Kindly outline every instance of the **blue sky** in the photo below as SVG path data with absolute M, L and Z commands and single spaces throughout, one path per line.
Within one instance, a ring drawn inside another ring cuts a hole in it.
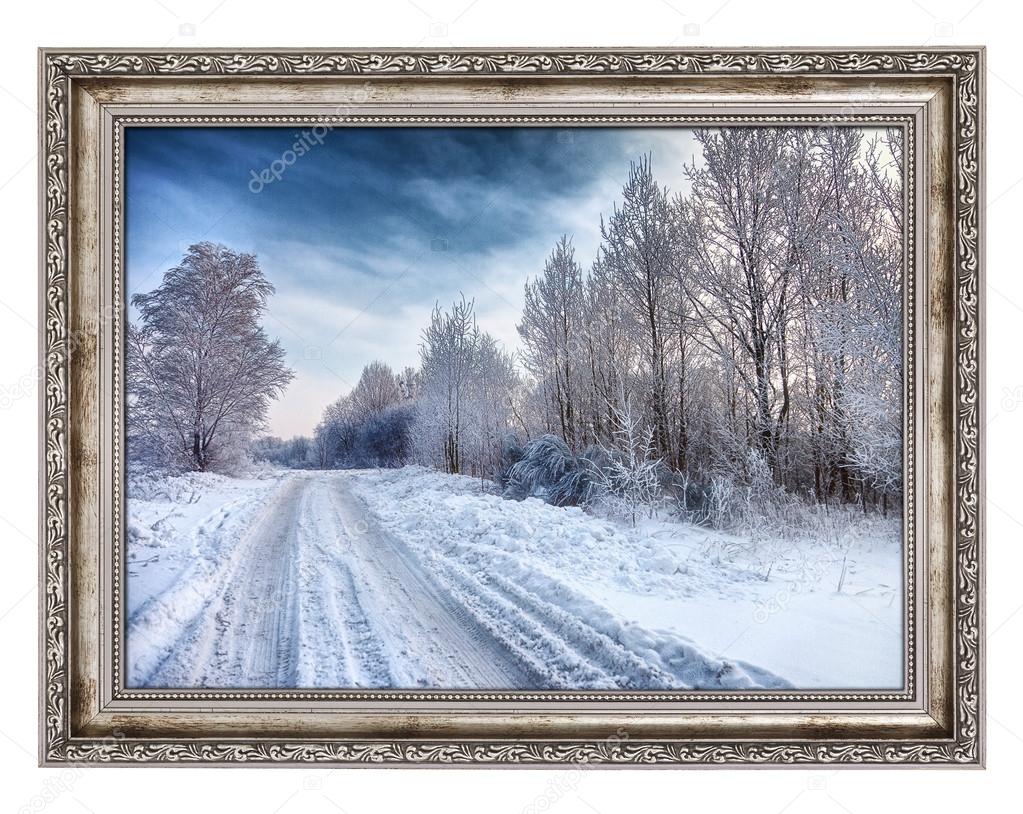
M 325 405 L 352 387 L 365 364 L 378 358 L 396 369 L 418 362 L 418 340 L 435 303 L 448 304 L 462 295 L 476 300 L 479 323 L 514 351 L 525 280 L 539 273 L 559 236 L 569 234 L 586 269 L 599 245 L 599 214 L 610 212 L 628 175 L 629 161 L 651 152 L 656 176 L 673 191 L 684 190 L 681 165 L 693 157 L 693 141 L 688 130 L 661 128 L 337 128 L 325 133 L 293 128 L 130 128 L 126 135 L 126 264 L 129 295 L 158 287 L 163 272 L 178 262 L 191 244 L 206 240 L 256 254 L 266 276 L 277 287 L 264 324 L 269 335 L 280 338 L 296 376 L 287 393 L 270 409 L 269 431 L 282 436 L 310 433 Z M 295 142 L 304 143 L 304 154 L 296 156 Z

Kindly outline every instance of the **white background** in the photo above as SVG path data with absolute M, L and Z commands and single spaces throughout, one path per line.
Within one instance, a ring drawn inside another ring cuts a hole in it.
M 367 0 L 348 9 L 338 2 L 269 3 L 240 0 L 140 0 L 102 3 L 38 0 L 6 4 L 0 34 L 0 208 L 4 250 L 0 268 L 0 534 L 0 650 L 3 654 L 0 730 L 0 795 L 4 810 L 116 811 L 378 812 L 385 811 L 588 812 L 645 811 L 868 812 L 915 808 L 930 811 L 1018 811 L 1023 743 L 1023 711 L 1019 685 L 1023 608 L 1021 538 L 1023 507 L 1018 487 L 1023 399 L 1021 240 L 1023 236 L 1023 76 L 1021 26 L 1010 5 L 996 0 L 858 0 L 853 3 L 666 0 L 631 0 L 604 4 L 542 0 Z M 37 200 L 36 50 L 37 46 L 203 47 L 232 46 L 676 46 L 929 46 L 984 43 L 989 47 L 987 189 L 987 371 L 988 665 L 988 770 L 718 771 L 503 771 L 190 769 L 44 770 L 36 768 L 37 672 L 36 508 L 37 504 L 37 311 L 36 222 Z

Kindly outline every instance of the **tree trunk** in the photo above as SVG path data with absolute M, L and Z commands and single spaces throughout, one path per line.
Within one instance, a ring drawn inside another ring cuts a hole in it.
M 200 432 L 196 429 L 193 434 L 193 443 L 192 456 L 197 469 L 202 472 L 206 471 L 207 461 L 205 452 L 202 441 Z

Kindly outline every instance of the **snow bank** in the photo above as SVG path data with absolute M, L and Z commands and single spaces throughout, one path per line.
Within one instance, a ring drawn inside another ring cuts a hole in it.
M 243 480 L 204 473 L 129 481 L 127 503 L 127 676 L 129 686 L 268 686 L 266 675 L 277 676 L 275 686 L 353 687 L 496 687 L 578 689 L 896 688 L 903 682 L 901 554 L 897 524 L 838 517 L 832 533 L 789 540 L 745 539 L 663 519 L 645 520 L 637 527 L 601 519 L 576 508 L 558 508 L 533 497 L 514 502 L 485 491 L 480 481 L 409 466 L 400 470 L 271 473 Z M 265 644 L 283 629 L 276 652 L 285 668 L 274 670 Z
M 717 658 L 677 631 L 641 626 L 607 603 L 600 601 L 586 585 L 609 585 L 623 591 L 650 594 L 691 591 L 698 580 L 723 587 L 753 579 L 746 571 L 688 561 L 647 534 L 594 518 L 577 508 L 557 508 L 535 498 L 515 502 L 482 492 L 479 480 L 448 476 L 414 466 L 402 470 L 350 473 L 352 485 L 384 528 L 404 541 L 483 626 L 526 661 L 547 687 L 599 689 L 625 688 L 642 689 L 673 688 L 729 689 L 789 686 L 784 679 L 737 659 Z
M 637 527 L 596 518 L 575 507 L 559 508 L 534 498 L 514 502 L 483 491 L 480 481 L 413 466 L 398 470 L 349 472 L 352 487 L 388 531 L 402 539 L 459 599 L 470 607 L 481 624 L 533 663 L 550 686 L 629 687 L 685 686 L 706 689 L 795 686 L 800 688 L 873 689 L 901 687 L 903 670 L 901 548 L 897 523 L 868 521 L 839 548 L 824 540 L 773 541 L 744 539 L 693 525 L 659 520 L 644 521 Z
M 187 628 L 224 583 L 236 549 L 260 513 L 267 510 L 269 496 L 276 490 L 284 473 L 266 473 L 255 479 L 238 479 L 212 473 L 190 473 L 169 477 L 133 477 L 128 481 L 126 508 L 126 550 L 127 686 L 144 686 Z

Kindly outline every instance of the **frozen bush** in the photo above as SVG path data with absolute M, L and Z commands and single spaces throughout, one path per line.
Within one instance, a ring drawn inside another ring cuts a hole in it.
M 411 444 L 411 431 L 414 418 L 414 410 L 411 405 L 398 405 L 388 407 L 377 413 L 371 414 L 358 428 L 351 460 L 355 468 L 376 467 L 393 468 L 402 466 L 408 462 Z
M 558 501 L 570 498 L 574 492 L 570 486 L 559 483 L 567 477 L 571 479 L 578 474 L 580 463 L 563 440 L 553 435 L 544 435 L 527 443 L 523 449 L 521 459 L 510 467 L 507 474 L 508 484 L 505 490 L 505 497 L 520 500 L 530 496 L 540 498 L 555 505 L 573 505 Z
M 507 433 L 502 439 L 498 470 L 495 480 L 502 489 L 506 489 L 510 484 L 510 469 L 522 460 L 524 453 L 523 445 L 516 433 Z
M 676 513 L 683 522 L 693 523 L 702 525 L 709 524 L 709 518 L 711 503 L 711 486 L 695 482 L 689 475 L 677 471 L 669 473 L 662 483 L 662 491 L 673 500 Z
M 724 476 L 719 475 L 713 477 L 709 488 L 706 515 L 707 523 L 713 528 L 721 530 L 731 528 L 737 524 L 739 515 L 738 490 L 730 479 Z
M 629 517 L 634 525 L 641 509 L 652 513 L 663 500 L 662 483 L 670 477 L 670 472 L 656 456 L 653 427 L 643 427 L 640 416 L 633 410 L 631 398 L 623 397 L 621 407 L 613 407 L 616 426 L 613 432 L 613 446 L 600 445 L 599 465 L 592 466 L 591 501 L 602 504 L 607 512 Z
M 606 457 L 599 446 L 590 446 L 576 457 L 574 468 L 567 470 L 557 482 L 552 485 L 549 494 L 549 502 L 559 506 L 584 505 L 592 502 L 598 491 L 599 474 L 602 466 L 606 466 Z

